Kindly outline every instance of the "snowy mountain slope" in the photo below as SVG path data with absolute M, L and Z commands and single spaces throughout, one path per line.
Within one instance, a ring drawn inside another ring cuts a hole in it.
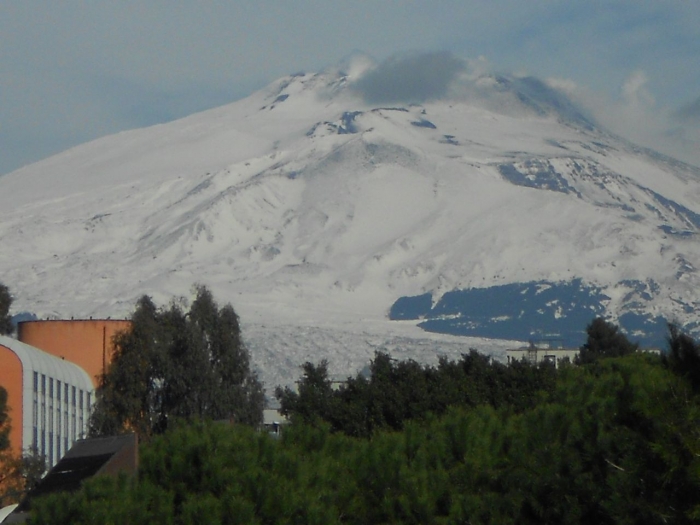
M 692 327 L 696 323 L 700 217 L 700 170 L 642 150 L 600 130 L 565 98 L 535 79 L 477 78 L 480 96 L 453 95 L 419 104 L 366 104 L 348 75 L 330 72 L 286 77 L 244 100 L 167 124 L 118 134 L 89 143 L 0 178 L 0 277 L 16 294 L 15 309 L 56 316 L 127 316 L 136 298 L 146 292 L 162 303 L 174 296 L 188 296 L 195 281 L 210 285 L 220 301 L 231 301 L 259 340 L 271 345 L 295 326 L 318 327 L 324 341 L 343 340 L 370 323 L 373 343 L 357 342 L 366 349 L 397 338 L 449 341 L 385 320 L 397 299 L 429 293 L 434 307 L 447 292 L 525 283 L 570 283 L 578 279 L 600 294 L 603 312 L 615 319 L 630 313 L 676 320 Z M 297 363 L 305 351 L 301 339 L 284 336 L 298 346 L 279 349 Z M 330 344 L 342 354 L 352 352 L 341 344 Z M 415 317 L 431 318 L 430 309 Z M 458 319 L 466 309 L 449 314 Z

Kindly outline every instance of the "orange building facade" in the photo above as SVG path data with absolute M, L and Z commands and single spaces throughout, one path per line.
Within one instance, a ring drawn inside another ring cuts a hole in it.
M 14 454 L 22 453 L 23 437 L 22 410 L 23 400 L 23 368 L 22 361 L 16 353 L 9 348 L 8 342 L 0 340 L 0 385 L 7 390 L 7 407 L 11 423 L 11 427 L 9 436 L 11 449 Z
M 83 368 L 88 374 L 96 388 L 100 376 L 110 363 L 114 349 L 113 338 L 117 333 L 129 330 L 131 326 L 131 322 L 127 320 L 91 320 L 55 320 L 27 321 L 18 323 L 18 340 L 47 352 L 55 356 L 72 362 Z
M 0 335 L 0 385 L 6 389 L 8 394 L 7 404 L 11 421 L 10 441 L 13 452 L 20 453 L 35 450 L 46 457 L 49 467 L 53 466 L 69 449 L 76 440 L 85 436 L 99 378 L 111 361 L 114 349 L 113 339 L 116 334 L 130 329 L 131 323 L 125 320 L 48 320 L 23 322 L 18 324 L 18 340 Z
M 33 450 L 45 457 L 49 466 L 53 466 L 75 441 L 85 436 L 94 397 L 94 387 L 86 372 L 79 366 L 8 337 L 0 336 L 0 382 L 8 392 L 7 404 L 11 423 L 10 442 L 13 453 L 21 453 Z

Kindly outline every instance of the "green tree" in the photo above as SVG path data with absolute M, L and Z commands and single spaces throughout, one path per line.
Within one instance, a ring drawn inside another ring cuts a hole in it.
M 378 431 L 387 429 L 400 430 L 407 421 L 418 420 L 443 413 L 451 406 L 475 407 L 481 405 L 490 405 L 496 408 L 507 406 L 519 412 L 534 406 L 542 395 L 553 390 L 556 378 L 555 366 L 546 363 L 538 366 L 517 362 L 507 365 L 492 361 L 489 357 L 472 350 L 456 363 L 441 357 L 437 368 L 412 361 L 396 361 L 385 352 L 377 352 L 369 367 L 370 374 L 368 379 L 360 373 L 350 378 L 337 389 L 332 389 L 328 377 L 327 362 L 323 362 L 317 366 L 307 362 L 303 367 L 304 374 L 298 384 L 298 390 L 276 388 L 275 392 L 284 414 L 308 423 L 323 421 L 331 425 L 331 429 L 355 437 L 369 437 Z
M 700 435 L 698 428 L 700 401 L 686 380 L 662 366 L 660 360 L 645 353 L 601 360 L 587 366 L 559 369 L 552 387 L 538 392 L 534 400 L 515 410 L 506 400 L 498 408 L 488 403 L 448 408 L 442 416 L 406 421 L 399 432 L 387 427 L 362 440 L 331 431 L 329 423 L 306 425 L 298 418 L 278 440 L 244 426 L 205 422 L 177 425 L 142 446 L 138 479 L 92 479 L 72 494 L 52 495 L 33 504 L 32 524 L 75 525 L 92 523 L 169 524 L 204 523 L 240 524 L 287 523 L 330 524 L 405 523 L 633 524 L 697 523 L 700 518 Z M 478 372 L 490 381 L 503 382 L 500 372 L 490 377 L 486 367 Z
M 700 392 L 700 345 L 689 336 L 681 332 L 678 326 L 674 324 L 669 324 L 669 335 L 668 339 L 669 351 L 663 358 L 665 365 L 676 374 L 686 378 L 690 383 L 695 393 Z
M 307 423 L 314 423 L 321 420 L 328 420 L 333 416 L 334 395 L 328 373 L 328 363 L 325 359 L 316 365 L 308 361 L 302 365 L 302 376 L 297 385 L 297 391 L 287 387 L 283 389 L 278 386 L 275 390 L 275 395 L 281 405 L 280 412 L 286 416 L 292 417 Z
M 587 364 L 604 357 L 618 357 L 636 352 L 639 344 L 631 343 L 616 325 L 608 322 L 601 318 L 595 318 L 587 327 L 587 341 L 580 349 L 579 354 L 576 359 L 576 364 Z
M 148 297 L 141 297 L 132 318 L 132 329 L 115 337 L 115 353 L 108 371 L 102 376 L 97 393 L 97 400 L 90 427 L 92 435 L 108 435 L 129 430 L 136 431 L 145 438 L 163 432 L 175 419 L 226 419 L 250 425 L 260 425 L 265 393 L 250 365 L 250 355 L 241 338 L 238 318 L 230 304 L 220 308 L 206 287 L 198 286 L 196 290 L 196 297 L 187 313 L 177 304 L 173 303 L 166 309 L 158 309 Z
M 10 504 L 19 502 L 27 490 L 35 486 L 46 470 L 46 462 L 44 457 L 34 452 L 20 456 L 15 454 L 10 448 L 9 434 L 11 429 L 11 421 L 8 413 L 6 389 L 0 386 L 0 508 Z
M 12 318 L 9 313 L 10 308 L 13 300 L 8 288 L 4 284 L 0 283 L 0 335 L 9 335 L 15 330 L 12 322 Z

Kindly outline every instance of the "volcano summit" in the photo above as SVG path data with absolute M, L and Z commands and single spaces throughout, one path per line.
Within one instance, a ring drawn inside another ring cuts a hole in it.
M 659 345 L 668 319 L 697 332 L 700 247 L 700 169 L 636 146 L 600 128 L 561 93 L 538 79 L 473 73 L 445 56 L 434 85 L 391 96 L 397 88 L 383 80 L 382 69 L 357 58 L 343 68 L 283 78 L 243 100 L 173 122 L 101 138 L 0 178 L 0 276 L 16 295 L 15 307 L 43 316 L 128 316 L 137 297 L 145 293 L 162 302 L 189 294 L 193 282 L 209 285 L 220 302 L 231 302 L 262 342 L 255 361 L 262 369 L 291 355 L 290 368 L 307 358 L 316 359 L 313 348 L 333 343 L 343 372 L 359 363 L 386 336 L 420 339 L 416 323 L 431 331 L 480 337 L 527 340 L 552 337 L 580 345 L 587 322 L 599 315 L 621 324 L 634 340 Z M 278 354 L 262 357 L 263 346 L 279 336 L 281 326 L 298 341 L 322 328 L 331 331 L 299 353 L 280 346 Z M 363 340 L 371 348 L 355 358 L 348 333 Z

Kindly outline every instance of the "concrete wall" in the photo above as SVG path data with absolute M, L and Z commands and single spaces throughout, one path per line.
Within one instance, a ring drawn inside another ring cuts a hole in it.
M 18 326 L 18 337 L 20 341 L 38 348 L 53 355 L 75 363 L 84 369 L 93 381 L 93 385 L 97 388 L 99 376 L 110 362 L 113 354 L 113 337 L 118 333 L 129 329 L 132 323 L 127 320 L 49 320 L 20 322 Z

